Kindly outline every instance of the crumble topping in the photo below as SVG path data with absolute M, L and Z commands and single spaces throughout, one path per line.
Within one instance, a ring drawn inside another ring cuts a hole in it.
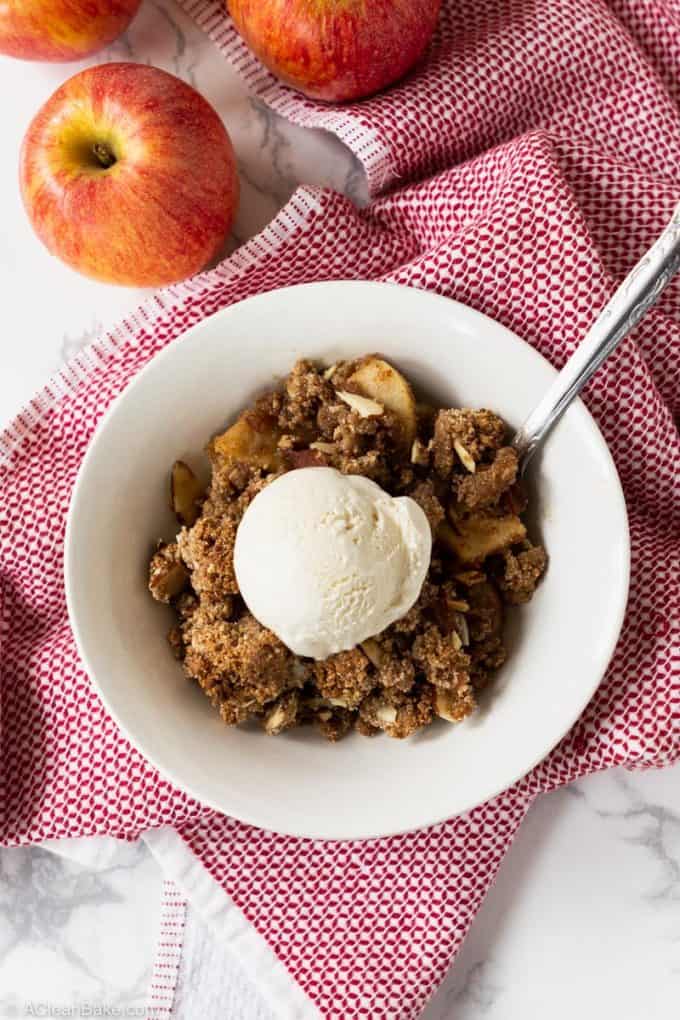
M 149 588 L 154 598 L 173 607 L 178 617 L 167 638 L 187 677 L 199 685 L 227 725 L 256 719 L 267 734 L 276 735 L 297 725 L 314 724 L 327 739 L 335 742 L 353 729 L 369 737 L 381 732 L 402 739 L 438 718 L 457 723 L 476 709 L 476 695 L 488 685 L 507 655 L 502 638 L 506 608 L 529 601 L 547 565 L 545 550 L 531 542 L 520 518 L 528 498 L 517 479 L 517 455 L 507 444 L 507 426 L 492 410 L 440 409 L 416 401 L 408 381 L 377 355 L 324 367 L 301 359 L 280 387 L 257 398 L 232 427 L 208 443 L 213 478 L 205 494 L 190 468 L 179 461 L 173 469 L 172 505 L 182 526 L 176 542 L 159 544 L 149 562 Z M 295 656 L 249 613 L 238 591 L 233 562 L 235 537 L 242 516 L 256 494 L 287 470 L 322 465 L 371 478 L 392 495 L 408 495 L 420 505 L 429 521 L 434 541 L 429 572 L 414 607 L 383 632 L 352 649 L 317 662 Z
M 460 463 L 467 470 L 472 472 L 477 464 L 501 447 L 505 438 L 506 426 L 502 419 L 491 411 L 483 409 L 476 411 L 469 409 L 455 409 L 441 409 L 436 416 L 434 424 L 433 447 L 434 466 L 439 476 L 448 481 Z

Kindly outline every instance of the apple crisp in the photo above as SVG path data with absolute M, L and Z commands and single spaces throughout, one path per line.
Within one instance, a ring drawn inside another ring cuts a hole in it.
M 154 598 L 173 607 L 177 620 L 169 635 L 170 646 L 188 678 L 199 685 L 227 725 L 255 720 L 272 736 L 298 725 L 314 723 L 331 742 L 354 730 L 369 736 L 381 731 L 401 739 L 438 718 L 457 723 L 474 711 L 478 696 L 507 657 L 503 637 L 506 608 L 530 601 L 547 564 L 546 552 L 530 540 L 522 518 L 528 501 L 518 477 L 517 453 L 507 444 L 508 431 L 502 419 L 489 409 L 437 408 L 417 402 L 409 382 L 378 355 L 325 367 L 299 360 L 281 387 L 259 397 L 226 432 L 212 438 L 207 448 L 212 467 L 211 483 L 205 492 L 186 463 L 176 462 L 171 473 L 171 504 L 182 527 L 175 542 L 159 542 L 150 564 L 149 587 Z M 332 467 L 345 474 L 368 476 L 392 496 L 410 496 L 423 509 L 432 530 L 433 544 L 428 576 L 412 609 L 382 632 L 352 648 L 319 661 L 296 656 L 249 612 L 240 594 L 234 568 L 234 547 L 239 521 L 258 492 L 288 470 L 316 466 Z

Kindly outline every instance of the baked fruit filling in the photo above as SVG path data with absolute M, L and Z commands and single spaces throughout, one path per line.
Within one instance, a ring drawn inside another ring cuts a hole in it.
M 493 411 L 435 407 L 417 401 L 410 383 L 395 368 L 376 355 L 326 366 L 299 360 L 280 388 L 263 394 L 227 431 L 208 442 L 213 477 L 205 492 L 188 465 L 177 461 L 171 472 L 171 505 L 182 528 L 175 542 L 159 544 L 150 562 L 149 587 L 154 599 L 172 605 L 178 619 L 168 638 L 172 650 L 190 680 L 197 682 L 228 725 L 256 719 L 269 735 L 312 722 L 332 742 L 354 729 L 367 736 L 381 732 L 402 739 L 437 718 L 457 723 L 474 711 L 478 696 L 507 657 L 503 637 L 506 607 L 529 602 L 546 567 L 546 552 L 530 540 L 523 518 L 527 505 L 505 423 Z M 418 598 L 403 616 L 356 646 L 318 660 L 297 655 L 250 613 L 239 591 L 233 555 L 239 524 L 256 495 L 288 471 L 313 467 L 333 468 L 344 475 L 365 476 L 393 497 L 409 496 L 423 510 L 432 532 L 432 555 Z

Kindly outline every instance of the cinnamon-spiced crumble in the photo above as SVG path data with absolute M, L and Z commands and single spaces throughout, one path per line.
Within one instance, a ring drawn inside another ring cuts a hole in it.
M 255 719 L 273 736 L 299 724 L 313 723 L 333 742 L 353 729 L 368 736 L 380 731 L 403 738 L 437 718 L 459 723 L 475 709 L 477 696 L 507 656 L 502 637 L 506 606 L 528 602 L 546 568 L 544 548 L 531 542 L 521 518 L 528 502 L 517 475 L 517 455 L 508 444 L 506 424 L 492 410 L 437 409 L 417 403 L 408 381 L 377 355 L 327 366 L 299 360 L 281 387 L 257 399 L 228 430 L 208 443 L 213 478 L 205 494 L 188 466 L 178 461 L 172 472 L 172 503 L 182 527 L 175 543 L 160 543 L 150 563 L 149 586 L 153 598 L 172 605 L 178 617 L 168 639 L 187 676 L 198 683 L 228 725 Z M 365 475 L 394 496 L 408 495 L 421 506 L 433 532 L 433 550 L 428 574 L 414 607 L 384 631 L 354 648 L 317 661 L 296 656 L 249 612 L 240 595 L 234 568 L 234 542 L 241 517 L 258 492 L 289 469 L 328 466 L 348 475 Z

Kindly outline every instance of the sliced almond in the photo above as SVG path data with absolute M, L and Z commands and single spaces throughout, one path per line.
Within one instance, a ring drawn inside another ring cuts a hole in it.
M 310 443 L 310 449 L 316 450 L 320 452 L 328 454 L 332 454 L 336 452 L 336 446 L 332 443 L 325 442 L 321 441 L 317 441 Z
M 474 474 L 476 471 L 476 464 L 470 453 L 468 451 L 458 439 L 455 439 L 453 443 L 454 449 L 463 465 L 469 472 Z
M 383 405 L 367 397 L 341 390 L 337 390 L 337 396 L 343 401 L 353 410 L 354 410 L 363 418 L 382 415 L 384 411 Z
M 380 668 L 384 660 L 383 652 L 379 644 L 372 637 L 362 642 L 360 646 L 367 657 L 376 668 Z
M 263 725 L 264 731 L 270 735 L 277 735 L 295 723 L 299 704 L 299 697 L 297 691 L 293 690 L 282 694 L 270 708 L 264 718 Z
M 271 735 L 276 735 L 280 733 L 285 726 L 286 722 L 286 713 L 283 706 L 277 705 L 265 718 L 263 725 L 266 732 Z
M 461 613 L 469 612 L 470 607 L 469 603 L 463 600 L 451 599 L 448 601 L 448 605 L 451 609 L 456 610 Z
M 419 439 L 415 439 L 412 445 L 410 458 L 411 463 L 423 466 L 426 466 L 429 462 L 429 456 L 427 446 Z
M 462 641 L 459 635 L 456 630 L 451 632 L 450 637 L 451 642 L 456 651 L 461 650 L 462 646 Z
M 437 688 L 435 699 L 435 714 L 439 717 L 452 723 L 458 723 L 462 721 L 469 712 L 469 707 L 457 697 L 456 693 L 442 688 Z
M 325 381 L 330 381 L 337 370 L 339 364 L 335 363 L 325 369 L 323 373 L 323 377 Z
M 392 706 L 384 704 L 377 707 L 375 711 L 375 719 L 381 724 L 386 726 L 394 724 L 397 718 L 397 710 Z
M 344 708 L 348 708 L 349 706 L 348 702 L 344 699 L 340 698 L 331 698 L 333 697 L 325 699 L 327 703 L 334 707 Z
M 455 629 L 461 641 L 463 647 L 470 644 L 470 636 L 468 624 L 466 617 L 461 612 L 455 612 L 453 620 Z

